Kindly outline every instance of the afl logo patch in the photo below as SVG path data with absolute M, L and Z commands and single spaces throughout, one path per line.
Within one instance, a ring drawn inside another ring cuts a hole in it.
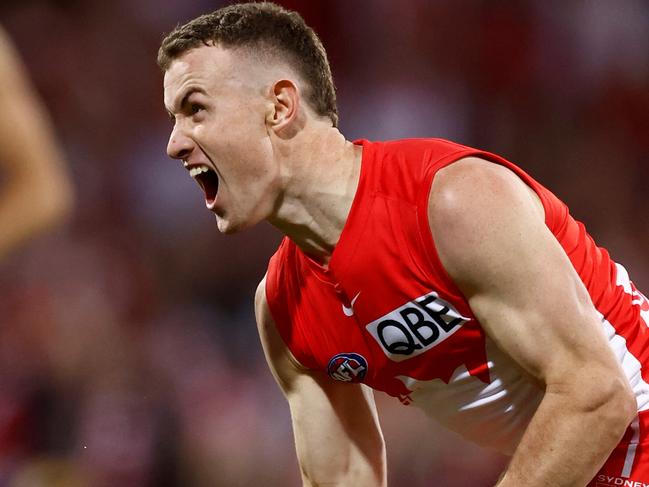
M 333 379 L 346 382 L 361 382 L 365 377 L 367 372 L 368 366 L 366 359 L 359 354 L 353 353 L 342 353 L 334 356 L 329 362 L 327 369 L 328 375 Z

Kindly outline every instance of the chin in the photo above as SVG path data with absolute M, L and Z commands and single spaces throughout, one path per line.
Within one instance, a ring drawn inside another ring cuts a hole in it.
M 241 222 L 234 222 L 230 220 L 220 217 L 216 214 L 217 227 L 220 233 L 227 235 L 231 235 L 239 232 L 243 230 L 249 226 L 244 224 Z
M 217 227 L 220 233 L 228 235 L 228 234 L 232 234 L 237 232 L 237 228 L 232 225 L 228 221 L 216 216 Z
M 259 213 L 253 213 L 241 215 L 234 215 L 234 219 L 232 213 L 226 214 L 215 214 L 218 229 L 220 233 L 227 235 L 235 234 L 252 227 L 264 220 L 263 214 Z

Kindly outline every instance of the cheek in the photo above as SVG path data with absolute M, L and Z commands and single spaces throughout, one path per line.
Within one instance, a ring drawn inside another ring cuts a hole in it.
M 208 130 L 205 124 L 201 122 L 201 123 L 196 124 L 193 129 L 194 135 L 198 140 L 204 140 L 207 134 L 208 134 Z
M 268 136 L 265 118 L 265 113 L 263 105 L 246 104 L 243 100 L 239 109 L 235 111 L 231 112 L 231 117 L 228 125 L 232 128 L 232 131 L 246 137 L 252 141 L 256 141 L 260 138 Z
M 223 128 L 207 121 L 195 125 L 193 129 L 193 136 L 204 152 L 209 157 L 214 161 L 221 160 L 231 152 L 233 136 L 228 130 L 227 127 Z

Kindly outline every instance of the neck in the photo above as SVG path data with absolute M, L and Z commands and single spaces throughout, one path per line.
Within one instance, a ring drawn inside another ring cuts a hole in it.
M 317 126 L 305 130 L 290 140 L 290 149 L 278 147 L 277 153 L 285 154 L 282 166 L 282 192 L 274 213 L 268 218 L 269 222 L 290 238 L 305 253 L 318 262 L 327 265 L 341 234 L 349 213 L 359 180 L 362 148 L 346 140 L 338 130 L 330 126 Z

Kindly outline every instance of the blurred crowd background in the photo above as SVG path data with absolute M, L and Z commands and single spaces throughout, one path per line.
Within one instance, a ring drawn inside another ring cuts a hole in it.
M 299 480 L 287 407 L 266 367 L 256 333 L 252 305 L 253 292 L 281 236 L 267 224 L 235 236 L 220 236 L 198 188 L 178 162 L 167 159 L 164 149 L 171 127 L 162 104 L 162 76 L 154 61 L 161 37 L 178 23 L 222 6 L 224 2 L 200 0 L 1 0 L 0 22 L 10 33 L 51 115 L 66 153 L 77 194 L 77 205 L 69 224 L 0 263 L 0 487 L 135 487 L 298 486 Z M 388 0 L 288 0 L 277 2 L 300 12 L 319 34 L 327 48 L 338 88 L 341 128 L 348 138 L 443 137 L 498 153 L 520 165 L 569 204 L 575 217 L 585 222 L 591 234 L 627 267 L 639 288 L 649 290 L 649 2 L 642 0 L 590 1 Z M 472 446 L 442 430 L 414 410 L 378 396 L 388 447 L 390 486 L 492 486 L 506 459 Z

